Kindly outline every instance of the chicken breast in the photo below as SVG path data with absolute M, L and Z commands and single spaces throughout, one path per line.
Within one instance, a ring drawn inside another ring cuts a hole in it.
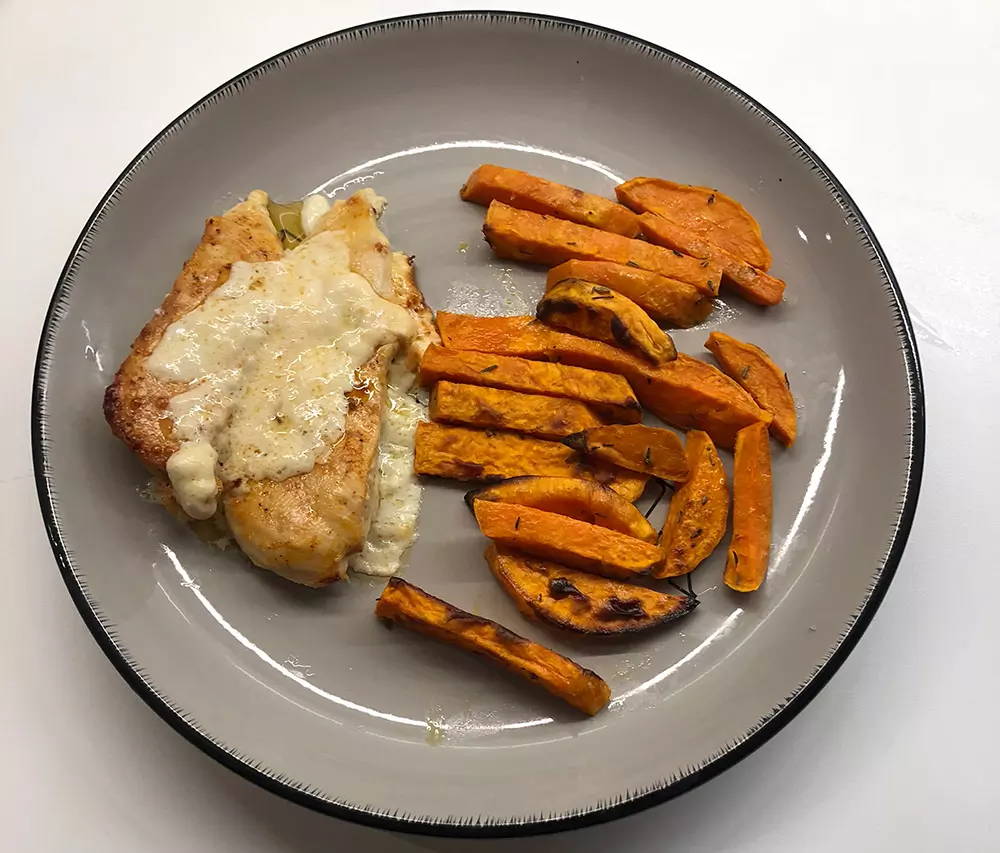
M 391 250 L 376 221 L 385 202 L 369 189 L 337 202 L 318 221 L 310 238 L 325 231 L 336 232 L 348 248 L 350 269 L 363 277 L 380 297 L 407 310 L 417 332 L 405 341 L 382 345 L 354 375 L 354 388 L 348 392 L 343 433 L 309 470 L 283 479 L 220 478 L 220 506 L 212 527 L 225 523 L 238 545 L 255 564 L 301 584 L 318 587 L 345 577 L 350 555 L 361 552 L 378 502 L 378 459 L 383 410 L 386 404 L 389 368 L 393 367 L 393 388 L 405 383 L 427 345 L 438 338 L 432 316 L 414 279 L 412 258 Z M 105 395 L 105 413 L 113 431 L 152 468 L 162 470 L 178 447 L 169 410 L 171 400 L 193 384 L 161 381 L 152 376 L 146 364 L 170 325 L 200 306 L 213 291 L 227 282 L 233 262 L 278 260 L 283 252 L 268 214 L 266 193 L 258 191 L 222 216 L 207 222 L 205 235 L 161 308 L 140 335 Z M 177 503 L 167 488 L 166 502 L 177 513 Z
M 165 470 L 167 460 L 178 448 L 170 420 L 166 416 L 170 398 L 185 390 L 187 384 L 160 381 L 146 369 L 146 360 L 156 348 L 170 325 L 202 304 L 209 295 L 228 281 L 232 264 L 238 261 L 256 262 L 278 259 L 282 254 L 282 246 L 267 211 L 268 195 L 256 189 L 243 201 L 221 215 L 207 220 L 202 238 L 162 304 L 140 333 L 104 395 L 104 413 L 113 433 L 120 439 L 149 467 L 155 470 Z
M 375 475 L 383 407 L 386 401 L 388 369 L 396 350 L 395 344 L 382 347 L 359 372 L 356 390 L 351 392 L 344 436 L 325 460 L 306 473 L 278 481 L 251 481 L 234 489 L 224 497 L 225 516 L 234 540 L 254 563 L 298 583 L 317 588 L 346 577 L 348 556 L 362 549 L 374 513 Z

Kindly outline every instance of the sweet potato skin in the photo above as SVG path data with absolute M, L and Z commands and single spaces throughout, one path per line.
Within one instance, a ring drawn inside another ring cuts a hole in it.
M 608 529 L 552 513 L 525 506 L 486 501 L 476 501 L 474 507 L 477 522 L 485 536 L 502 546 L 550 560 L 587 572 L 613 578 L 627 579 L 651 574 L 662 566 L 663 554 L 659 547 Z
M 542 322 L 569 330 L 581 336 L 605 342 L 633 353 L 655 365 L 661 365 L 677 357 L 672 339 L 660 329 L 644 310 L 631 300 L 607 287 L 569 278 L 550 289 L 538 303 L 536 315 Z
M 791 446 L 795 441 L 797 430 L 797 420 L 794 400 L 786 374 L 780 369 L 763 349 L 720 332 L 712 332 L 704 346 L 713 354 L 725 373 L 738 383 L 750 394 L 758 405 L 773 416 L 770 426 L 771 433 L 786 446 Z
M 769 434 L 764 424 L 755 424 L 740 431 L 736 443 L 734 458 L 733 489 L 733 531 L 724 574 L 725 584 L 736 591 L 749 592 L 758 589 L 763 582 L 767 572 L 771 539 L 772 509 L 772 485 Z
M 547 291 L 569 278 L 581 280 L 606 287 L 630 299 L 646 311 L 652 319 L 669 326 L 685 328 L 702 323 L 712 311 L 712 298 L 693 285 L 649 271 L 630 266 L 603 261 L 589 261 L 571 260 L 549 270 L 546 281 Z M 720 281 L 721 269 L 714 281 Z
M 451 349 L 432 344 L 425 352 L 420 364 L 419 382 L 427 387 L 439 381 L 446 381 L 556 397 L 566 397 L 582 401 L 613 421 L 636 422 L 641 418 L 640 406 L 627 381 L 623 377 L 599 371 L 552 363 L 545 364 L 516 357 L 492 356 L 477 352 Z
M 522 393 L 492 388 L 441 381 L 435 384 L 430 400 L 429 415 L 432 421 L 491 429 L 504 429 L 547 438 L 559 438 L 590 427 L 601 425 L 604 421 L 582 402 L 569 399 Z
M 646 588 L 597 577 L 550 562 L 539 560 L 491 543 L 486 552 L 486 560 L 493 575 L 524 616 L 530 620 L 588 635 L 621 635 L 635 633 L 659 626 L 693 611 L 699 602 L 692 596 L 669 595 Z
M 599 676 L 552 650 L 518 635 L 496 622 L 468 613 L 433 596 L 398 577 L 393 577 L 388 582 L 376 605 L 376 616 L 429 637 L 484 656 L 524 679 L 534 683 L 588 715 L 594 715 L 606 705 L 610 697 L 610 688 Z
M 414 473 L 463 481 L 496 482 L 515 477 L 531 475 L 579 478 L 597 481 L 611 488 L 628 501 L 635 501 L 641 496 L 648 480 L 646 476 L 610 466 L 588 464 L 580 460 L 577 454 L 559 443 L 508 432 L 478 430 L 421 421 L 417 427 L 415 440 Z
M 459 193 L 463 200 L 489 207 L 493 201 L 499 201 L 512 207 L 567 220 L 580 224 L 632 238 L 639 234 L 638 217 L 627 208 L 608 199 L 544 179 L 519 170 L 484 164 L 475 170 Z
M 656 368 L 631 354 L 608 345 L 551 329 L 529 316 L 487 318 L 437 312 L 437 324 L 446 346 L 540 360 L 557 359 L 562 363 L 619 373 L 627 379 L 644 407 L 672 426 L 682 429 L 701 429 L 708 432 L 717 446 L 732 450 L 738 430 L 759 420 L 769 423 L 771 416 L 759 408 L 741 387 L 715 367 L 681 353 L 669 364 Z
M 657 533 L 650 523 L 634 505 L 611 488 L 592 480 L 562 477 L 525 476 L 510 479 L 503 482 L 470 491 L 465 496 L 466 503 L 473 512 L 476 500 L 487 500 L 522 505 L 566 516 L 612 530 L 652 544 L 658 541 Z
M 683 482 L 689 477 L 688 461 L 683 447 L 677 435 L 666 429 L 637 424 L 596 427 L 567 437 L 562 442 L 585 456 L 667 480 Z
M 652 243 L 704 259 L 721 267 L 723 284 L 750 302 L 762 306 L 772 306 L 781 303 L 785 287 L 783 281 L 760 270 L 728 253 L 704 238 L 662 217 L 644 213 L 640 218 L 643 234 Z
M 656 577 L 660 578 L 673 577 L 689 573 L 713 552 L 725 534 L 729 510 L 729 493 L 724 469 L 715 447 L 707 433 L 699 430 L 690 430 L 687 435 L 685 450 L 690 471 L 689 478 L 673 495 L 660 539 L 666 558 Z
M 711 188 L 676 183 L 662 179 L 637 177 L 615 188 L 616 198 L 636 212 L 659 215 L 708 240 L 735 257 L 765 272 L 771 263 L 771 254 L 763 240 L 759 225 L 744 207 L 733 199 Z
M 516 209 L 495 201 L 489 207 L 483 229 L 484 236 L 497 256 L 552 267 L 572 259 L 604 261 L 636 266 L 704 288 L 707 295 L 714 295 L 718 282 L 717 276 L 712 283 L 711 262 L 703 266 L 701 260 L 640 240 L 633 239 L 554 218 Z

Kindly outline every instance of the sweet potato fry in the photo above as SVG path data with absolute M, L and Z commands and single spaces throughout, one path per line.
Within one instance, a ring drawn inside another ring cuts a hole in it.
M 704 345 L 714 355 L 725 373 L 747 390 L 759 406 L 773 416 L 770 426 L 770 432 L 786 446 L 792 446 L 796 437 L 796 415 L 794 399 L 790 389 L 787 374 L 780 370 L 764 350 L 752 344 L 740 341 L 724 333 L 712 332 Z
M 505 429 L 546 438 L 560 438 L 582 429 L 601 425 L 605 422 L 583 403 L 575 400 L 522 393 L 480 386 L 465 385 L 442 381 L 435 385 L 430 399 L 429 414 L 432 421 L 492 429 Z
M 657 366 L 676 358 L 676 350 L 670 337 L 662 331 L 642 308 L 627 298 L 605 286 L 592 284 L 579 280 L 569 279 L 551 288 L 538 304 L 536 315 L 538 319 L 550 325 L 567 329 L 579 335 L 614 345 L 631 352 Z
M 759 408 L 749 395 L 736 383 L 712 365 L 680 353 L 677 359 L 647 375 L 648 383 L 639 394 L 647 408 L 669 424 L 680 429 L 701 429 L 708 433 L 716 444 L 727 449 L 734 447 L 737 433 L 742 428 L 759 421 L 770 424 L 771 415 Z M 637 393 L 642 384 L 636 386 Z
M 739 385 L 713 366 L 680 353 L 675 360 L 657 369 L 637 357 L 608 345 L 551 329 L 527 316 L 486 318 L 437 312 L 436 320 L 445 346 L 540 360 L 557 359 L 562 363 L 619 373 L 628 380 L 644 407 L 671 425 L 683 429 L 702 429 L 709 433 L 716 445 L 730 449 L 734 446 L 736 433 L 742 428 L 759 420 L 770 423 L 771 415 L 761 410 Z
M 722 271 L 722 283 L 747 300 L 760 306 L 773 306 L 781 302 L 785 286 L 783 281 L 764 272 L 739 259 L 700 236 L 679 226 L 667 219 L 651 214 L 643 214 L 640 218 L 644 235 L 650 242 L 694 256 L 719 265 Z
M 707 433 L 699 430 L 692 430 L 687 433 L 685 450 L 690 472 L 688 479 L 673 495 L 660 540 L 667 559 L 656 575 L 660 578 L 673 577 L 689 573 L 711 554 L 725 533 L 729 509 L 729 494 L 724 470 L 716 449 Z
M 522 171 L 490 165 L 482 165 L 474 171 L 460 192 L 461 199 L 488 207 L 495 200 L 519 209 L 552 216 L 631 238 L 639 233 L 638 217 L 628 208 L 602 197 L 543 179 Z
M 669 595 L 642 587 L 597 577 L 550 562 L 529 557 L 493 543 L 486 551 L 486 560 L 494 576 L 521 612 L 530 620 L 589 635 L 621 635 L 634 633 L 656 627 L 693 611 L 699 601 L 692 596 Z
M 635 506 L 611 488 L 591 480 L 562 477 L 527 476 L 513 478 L 500 483 L 473 490 L 466 494 L 465 499 L 470 509 L 474 511 L 475 501 L 483 500 L 527 506 L 594 524 L 654 544 L 658 541 L 657 533 L 650 523 Z
M 712 299 L 693 285 L 649 271 L 611 262 L 571 260 L 549 270 L 546 283 L 548 291 L 565 280 L 576 279 L 604 286 L 630 299 L 645 310 L 653 320 L 675 327 L 686 328 L 703 322 L 712 311 Z M 717 270 L 714 282 L 720 281 L 721 270 Z
M 514 633 L 497 623 L 461 610 L 431 595 L 398 577 L 389 580 L 376 605 L 376 616 L 429 637 L 481 655 L 499 664 L 511 672 L 545 689 L 588 715 L 594 715 L 606 705 L 610 697 L 610 688 L 599 676 L 554 651 Z
M 757 590 L 764 580 L 767 572 L 771 539 L 772 505 L 772 487 L 770 449 L 768 432 L 764 424 L 755 424 L 741 430 L 737 437 L 734 458 L 733 489 L 733 533 L 724 573 L 725 584 L 736 591 L 747 592 Z
M 464 481 L 496 481 L 527 475 L 571 477 L 593 480 L 608 486 L 630 502 L 639 499 L 645 487 L 649 477 L 619 468 L 582 461 L 574 452 L 559 443 L 508 432 L 478 430 L 421 421 L 416 430 L 414 467 L 415 473 Z
M 638 177 L 617 186 L 615 192 L 619 201 L 638 212 L 659 215 L 708 240 L 735 257 L 765 272 L 771 263 L 771 255 L 762 238 L 759 225 L 741 204 L 716 190 L 705 187 L 679 184 L 662 179 Z
M 425 352 L 420 365 L 419 380 L 425 387 L 441 381 L 483 386 L 555 397 L 576 399 L 588 404 L 598 413 L 616 422 L 637 422 L 641 417 L 640 406 L 627 381 L 623 377 L 604 372 L 559 364 L 537 362 L 515 357 L 493 356 L 473 351 L 465 351 L 432 345 Z
M 564 438 L 563 443 L 580 453 L 586 458 L 599 460 L 668 480 L 684 482 L 690 473 L 684 449 L 677 435 L 669 430 L 638 424 L 621 426 L 617 425 L 596 427 Z
M 554 267 L 570 259 L 608 261 L 643 268 L 703 288 L 708 296 L 717 293 L 718 278 L 712 279 L 711 263 L 703 265 L 701 260 L 653 244 L 527 211 L 518 210 L 496 201 L 489 206 L 483 231 L 496 256 Z
M 650 574 L 659 568 L 664 558 L 660 547 L 611 530 L 557 514 L 520 505 L 486 501 L 475 501 L 474 511 L 481 530 L 486 537 L 506 547 L 555 561 L 570 567 L 612 578 L 632 578 Z

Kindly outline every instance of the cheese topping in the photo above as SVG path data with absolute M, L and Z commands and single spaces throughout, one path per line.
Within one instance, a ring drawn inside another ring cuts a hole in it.
M 362 551 L 349 557 L 349 565 L 355 572 L 384 577 L 395 574 L 415 537 L 421 499 L 421 489 L 414 472 L 415 433 L 418 422 L 426 417 L 426 406 L 407 393 L 414 375 L 400 371 L 398 375 L 390 375 L 387 404 L 383 412 L 379 448 L 377 491 L 378 504 Z
M 407 310 L 378 296 L 366 279 L 350 270 L 351 254 L 344 231 L 320 231 L 276 261 L 234 264 L 228 282 L 212 293 L 202 305 L 171 325 L 147 363 L 149 371 L 160 380 L 192 383 L 189 389 L 171 399 L 168 409 L 180 446 L 167 471 L 181 507 L 194 518 L 207 518 L 215 512 L 215 494 L 206 498 L 207 483 L 217 472 L 227 484 L 244 478 L 280 480 L 307 471 L 342 437 L 348 402 L 344 393 L 351 389 L 356 370 L 370 359 L 378 347 L 394 340 L 407 341 L 417 333 L 416 321 Z M 216 452 L 218 464 L 207 451 L 206 446 Z M 322 215 L 318 208 L 309 215 Z

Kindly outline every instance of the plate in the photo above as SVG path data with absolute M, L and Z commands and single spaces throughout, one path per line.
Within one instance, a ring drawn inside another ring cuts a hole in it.
M 378 827 L 458 836 L 520 834 L 576 827 L 616 817 L 675 796 L 731 766 L 779 731 L 823 686 L 852 649 L 881 601 L 897 566 L 915 509 L 923 452 L 923 395 L 912 331 L 896 281 L 873 233 L 840 183 L 796 135 L 752 98 L 701 67 L 650 43 L 581 23 L 521 15 L 463 13 L 390 20 L 326 36 L 270 59 L 220 87 L 173 122 L 128 166 L 95 210 L 66 264 L 42 332 L 33 403 L 34 456 L 41 506 L 59 568 L 88 627 L 123 677 L 167 723 L 226 766 L 297 803 Z M 238 554 L 210 550 L 143 497 L 145 472 L 108 431 L 101 412 L 102 390 L 199 237 L 201 222 L 258 186 L 285 200 L 322 188 L 336 197 L 371 184 L 390 200 L 383 224 L 394 246 L 416 255 L 419 282 L 433 307 L 490 314 L 531 311 L 544 273 L 495 260 L 481 239 L 482 209 L 458 201 L 457 190 L 474 167 L 492 160 L 607 195 L 621 178 L 650 174 L 717 187 L 745 202 L 760 222 L 788 292 L 784 304 L 765 311 L 728 298 L 704 327 L 675 335 L 680 350 L 699 355 L 709 326 L 757 342 L 786 367 L 799 405 L 800 437 L 792 450 L 774 452 L 775 511 L 770 575 L 760 593 L 740 596 L 721 585 L 722 548 L 694 576 L 702 604 L 694 615 L 658 633 L 613 643 L 571 641 L 524 622 L 485 569 L 481 538 L 454 485 L 430 485 L 406 578 L 450 602 L 560 649 L 607 678 L 614 693 L 609 709 L 590 720 L 460 652 L 381 626 L 371 613 L 383 583 L 362 577 L 317 593 L 251 569 Z

